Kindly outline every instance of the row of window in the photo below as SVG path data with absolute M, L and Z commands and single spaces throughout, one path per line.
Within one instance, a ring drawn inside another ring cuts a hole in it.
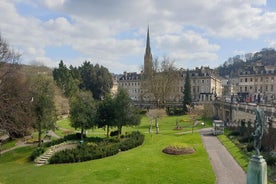
M 118 83 L 122 86 L 140 86 L 140 82 L 127 82 L 125 83 Z
M 240 78 L 240 82 L 244 82 L 242 81 L 247 82 L 253 82 L 253 78 L 252 77 L 250 78 Z M 256 82 L 260 81 L 258 82 L 263 82 L 263 80 L 264 82 L 263 77 L 259 77 L 261 78 L 255 78 L 254 81 Z M 269 81 L 269 77 L 265 77 L 265 82 L 269 82 Z M 274 82 L 274 77 L 273 75 L 270 79 L 272 79 L 270 81 L 273 82 Z
M 208 83 L 210 81 L 208 79 L 204 80 L 205 79 L 198 79 L 200 80 L 193 79 L 193 83 L 196 84 L 196 83 L 200 83 L 205 84 L 203 83 Z
M 260 85 L 259 90 L 257 86 L 254 86 L 254 91 L 256 93 L 265 91 L 266 92 L 270 92 L 268 91 L 273 92 L 274 92 L 274 86 L 272 85 L 269 86 L 267 85 L 263 86 L 261 86 Z M 241 85 L 240 90 L 240 92 L 248 92 L 252 91 L 253 87 L 253 86 L 248 86 L 250 87 L 246 86 L 242 87 Z

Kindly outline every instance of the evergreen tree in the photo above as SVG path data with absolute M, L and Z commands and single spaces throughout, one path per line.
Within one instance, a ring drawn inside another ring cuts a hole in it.
M 108 69 L 98 64 L 94 65 L 89 62 L 85 61 L 81 67 L 79 67 L 79 72 L 82 80 L 80 86 L 81 89 L 88 90 L 92 92 L 94 100 L 95 99 L 102 99 L 106 94 L 110 93 L 110 91 L 113 85 L 112 75 L 109 73 Z
M 107 134 L 107 138 L 109 138 L 109 135 L 110 127 L 115 126 L 117 126 L 114 124 L 115 114 L 115 103 L 114 98 L 113 100 L 111 96 L 106 96 L 103 101 L 101 101 L 98 103 L 97 112 L 96 124 L 97 124 L 99 128 L 107 127 L 106 128 Z
M 118 129 L 118 136 L 120 136 L 122 129 L 123 126 L 138 125 L 140 122 L 140 117 L 139 113 L 130 97 L 125 89 L 119 88 L 118 92 L 115 97 L 114 100 L 114 104 L 115 117 L 114 122 L 116 127 L 117 125 Z
M 59 68 L 55 68 L 53 71 L 53 77 L 57 85 L 63 92 L 65 96 L 70 97 L 77 92 L 78 88 L 79 81 L 74 79 L 71 72 L 66 66 L 63 62 L 62 59 L 59 64 Z
M 184 113 L 187 113 L 188 112 L 188 108 L 187 105 L 191 105 L 192 101 L 191 92 L 191 86 L 190 82 L 189 69 L 186 74 L 185 81 L 184 90 L 183 95 L 184 93 L 183 104 L 183 109 Z
M 95 125 L 96 108 L 94 100 L 91 93 L 88 91 L 79 91 L 77 94 L 72 97 L 70 102 L 71 126 L 75 128 L 80 128 L 81 130 L 81 139 L 83 139 L 84 131 L 87 129 L 94 127 Z

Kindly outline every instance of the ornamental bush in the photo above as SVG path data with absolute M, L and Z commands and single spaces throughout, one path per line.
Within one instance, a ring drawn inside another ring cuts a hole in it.
M 110 156 L 117 154 L 119 150 L 124 151 L 131 149 L 138 146 L 142 144 L 144 140 L 144 135 L 137 131 L 138 132 L 132 132 L 131 134 L 127 134 L 120 142 L 118 139 L 100 139 L 103 141 L 99 142 L 89 142 L 79 145 L 77 148 L 64 150 L 56 153 L 49 159 L 49 163 L 51 164 L 60 163 L 66 163 L 81 162 L 96 159 L 102 158 Z

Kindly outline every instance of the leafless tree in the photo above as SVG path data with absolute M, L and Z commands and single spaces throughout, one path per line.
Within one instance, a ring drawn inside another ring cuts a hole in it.
M 153 70 L 152 75 L 151 77 L 147 77 L 143 82 L 142 88 L 144 89 L 143 91 L 153 100 L 157 103 L 159 107 L 161 107 L 165 105 L 167 101 L 175 100 L 172 98 L 174 98 L 178 91 L 178 84 L 179 78 L 180 76 L 178 71 L 174 65 L 174 60 L 171 60 L 167 57 L 163 57 L 162 61 L 160 62 L 158 58 L 155 58 L 153 62 Z
M 32 112 L 31 97 L 26 76 L 19 65 L 17 64 L 19 60 L 20 55 L 10 48 L 8 43 L 0 36 L 0 110 L 0 129 L 5 131 L 9 133 L 11 137 L 16 137 L 25 135 L 32 126 L 33 121 L 32 116 Z
M 150 109 L 147 114 L 148 118 L 149 116 L 150 122 L 149 132 L 151 135 L 152 131 L 153 122 L 155 123 L 156 133 L 157 135 L 159 132 L 159 128 L 158 119 L 159 119 L 167 115 L 164 109 Z

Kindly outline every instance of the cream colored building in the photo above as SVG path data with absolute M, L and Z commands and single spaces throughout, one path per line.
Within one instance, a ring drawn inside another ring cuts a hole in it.
M 276 92 L 276 67 L 274 66 L 265 66 L 259 63 L 256 64 L 252 66 L 248 66 L 241 69 L 239 75 L 239 91 L 238 93 L 241 99 L 241 101 L 252 102 L 272 102 L 275 100 Z
M 220 79 L 216 76 L 213 70 L 208 67 L 197 68 L 189 71 L 190 75 L 191 90 L 192 98 L 193 102 L 206 102 L 214 100 L 216 97 L 220 97 L 222 94 L 222 87 Z M 131 73 L 125 72 L 118 80 L 118 86 L 125 88 L 128 92 L 132 100 L 137 101 L 143 101 L 152 102 L 158 100 L 153 98 L 153 95 L 147 93 L 147 92 L 143 87 L 142 82 L 147 80 L 147 79 L 152 73 L 152 57 L 150 45 L 149 31 L 148 29 L 147 36 L 147 40 L 144 59 L 144 71 L 139 74 L 135 72 L 129 72 Z M 182 103 L 183 97 L 184 86 L 186 74 L 186 70 L 179 70 L 179 81 L 174 84 L 176 85 L 171 87 L 172 92 L 170 96 L 167 97 L 167 99 L 162 99 L 163 101 L 170 102 L 177 102 Z M 154 87 L 158 88 L 158 82 L 156 82 L 156 86 Z

